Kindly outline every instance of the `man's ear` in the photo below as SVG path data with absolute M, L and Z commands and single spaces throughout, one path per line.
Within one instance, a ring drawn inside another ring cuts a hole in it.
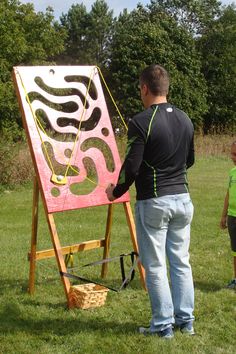
M 143 93 L 146 97 L 149 91 L 148 86 L 145 84 L 143 84 L 142 91 L 143 89 Z

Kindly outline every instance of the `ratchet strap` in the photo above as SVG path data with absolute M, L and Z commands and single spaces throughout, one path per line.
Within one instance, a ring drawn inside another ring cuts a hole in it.
M 122 254 L 116 257 L 111 258 L 107 258 L 102 260 L 90 263 L 83 265 L 83 267 L 107 263 L 117 259 L 119 259 L 120 263 L 120 268 L 121 272 L 122 282 L 121 286 L 117 289 L 108 286 L 92 280 L 73 274 L 66 272 L 60 272 L 60 275 L 63 276 L 73 279 L 76 279 L 84 282 L 88 282 L 93 283 L 97 285 L 103 286 L 115 292 L 119 292 L 123 289 L 127 287 L 127 286 L 133 279 L 135 275 L 135 267 L 137 260 L 138 255 L 137 252 L 133 252 L 126 254 Z M 126 276 L 125 272 L 124 261 L 124 257 L 127 257 L 125 256 L 130 256 L 131 260 L 131 268 L 129 271 L 128 275 Z

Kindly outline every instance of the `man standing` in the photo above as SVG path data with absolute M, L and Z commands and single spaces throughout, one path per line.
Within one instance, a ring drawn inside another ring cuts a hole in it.
M 182 333 L 194 335 L 193 325 L 194 291 L 191 267 L 189 261 L 190 227 L 193 214 L 193 206 L 189 195 L 186 174 L 186 169 L 194 164 L 194 145 L 193 141 L 194 131 L 192 123 L 185 113 L 167 102 L 167 96 L 169 88 L 169 76 L 167 72 L 162 66 L 154 64 L 143 70 L 140 76 L 140 85 L 141 97 L 145 110 L 133 117 L 129 124 L 126 156 L 120 172 L 118 181 L 116 186 L 110 184 L 106 190 L 108 199 L 112 201 L 124 194 L 134 181 L 137 192 L 135 210 L 137 238 L 140 260 L 145 270 L 146 276 L 146 283 L 151 305 L 152 316 L 149 328 L 140 327 L 139 332 L 145 334 L 154 334 L 167 339 L 173 337 L 172 325 L 179 327 Z M 171 290 L 167 274 L 166 256 L 169 262 Z

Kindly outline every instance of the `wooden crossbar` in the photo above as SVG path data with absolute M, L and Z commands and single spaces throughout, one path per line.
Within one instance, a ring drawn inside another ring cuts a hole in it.
M 93 249 L 100 248 L 105 246 L 105 239 L 100 239 L 102 240 L 93 240 L 80 243 L 69 246 L 62 247 L 61 250 L 62 255 L 66 255 L 67 254 L 80 252 Z M 55 257 L 55 250 L 53 249 L 49 249 L 47 250 L 37 251 L 35 255 L 35 261 L 54 257 Z M 28 260 L 32 259 L 31 258 L 31 252 L 29 252 L 28 255 Z

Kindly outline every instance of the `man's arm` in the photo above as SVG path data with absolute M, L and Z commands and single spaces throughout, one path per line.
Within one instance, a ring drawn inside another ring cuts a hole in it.
M 189 151 L 186 164 L 187 168 L 189 168 L 194 164 L 195 160 L 194 142 L 194 136 L 193 134 L 189 149 Z
M 227 226 L 227 215 L 228 209 L 229 197 L 229 193 L 228 190 L 225 197 L 224 204 L 222 214 L 220 222 L 220 227 L 221 229 L 225 229 Z
M 142 162 L 145 145 L 145 141 L 139 132 L 137 127 L 131 121 L 128 132 L 128 138 L 126 150 L 126 154 L 125 159 L 120 171 L 118 181 L 116 185 L 109 185 L 106 190 L 107 196 L 110 201 L 112 201 L 122 196 L 127 191 L 134 181 L 139 170 L 140 166 Z

